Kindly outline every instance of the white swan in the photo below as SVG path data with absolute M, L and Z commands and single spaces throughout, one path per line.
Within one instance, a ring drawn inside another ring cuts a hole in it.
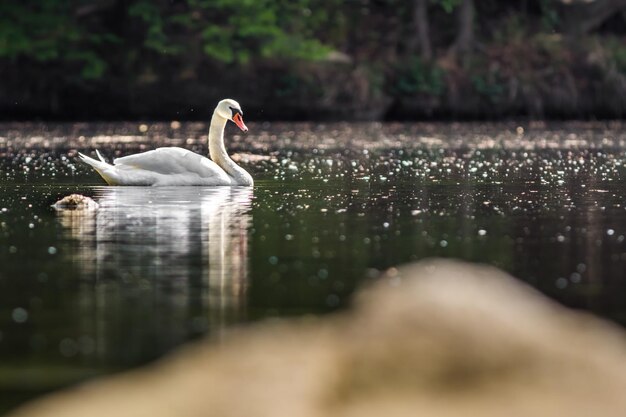
M 253 180 L 249 173 L 235 163 L 228 155 L 224 146 L 224 131 L 227 121 L 231 120 L 245 133 L 248 129 L 243 121 L 241 107 L 237 102 L 231 99 L 224 99 L 218 103 L 212 116 L 209 133 L 209 151 L 211 159 L 202 156 L 185 149 L 177 147 L 167 147 L 114 159 L 113 165 L 107 163 L 96 149 L 99 161 L 80 153 L 81 160 L 92 166 L 103 178 L 109 185 L 162 186 L 191 185 L 220 186 L 253 186 Z

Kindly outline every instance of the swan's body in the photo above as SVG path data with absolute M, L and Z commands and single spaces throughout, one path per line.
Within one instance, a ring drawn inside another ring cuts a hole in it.
M 113 165 L 107 163 L 97 150 L 99 161 L 79 153 L 81 159 L 95 169 L 109 185 L 162 186 L 191 185 L 220 186 L 253 186 L 253 180 L 249 173 L 235 163 L 228 155 L 224 146 L 224 131 L 227 120 L 231 120 L 244 131 L 248 130 L 243 122 L 241 109 L 238 103 L 233 100 L 227 99 L 220 101 L 213 114 L 209 132 L 209 145 L 210 159 L 179 147 L 165 147 L 142 153 L 127 156 L 115 159 Z

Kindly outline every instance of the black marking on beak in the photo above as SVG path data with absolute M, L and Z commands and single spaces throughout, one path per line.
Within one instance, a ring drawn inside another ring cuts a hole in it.
M 231 117 L 233 117 L 237 114 L 239 114 L 243 116 L 243 112 L 239 109 L 235 108 L 229 106 L 230 109 L 232 113 Z

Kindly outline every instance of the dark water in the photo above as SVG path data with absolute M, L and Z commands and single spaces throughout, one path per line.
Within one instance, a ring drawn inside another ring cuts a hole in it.
M 154 360 L 180 344 L 207 334 L 217 338 L 230 326 L 267 317 L 325 313 L 347 305 L 354 290 L 389 267 L 434 256 L 459 258 L 499 266 L 566 305 L 591 311 L 626 325 L 626 134 L 620 122 L 607 123 L 527 124 L 352 124 L 315 125 L 303 124 L 249 125 L 252 133 L 244 137 L 229 129 L 228 148 L 257 181 L 254 189 L 186 187 L 107 187 L 92 169 L 76 161 L 76 151 L 91 152 L 98 147 L 107 158 L 167 145 L 183 146 L 206 154 L 206 124 L 68 124 L 62 125 L 0 124 L 0 409 L 6 410 L 23 400 L 95 376 L 126 369 Z M 49 206 L 62 196 L 77 192 L 91 196 L 101 205 L 98 211 L 57 213 Z

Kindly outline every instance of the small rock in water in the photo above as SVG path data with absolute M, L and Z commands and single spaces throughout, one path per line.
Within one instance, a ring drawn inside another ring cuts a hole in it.
M 72 194 L 65 197 L 56 202 L 53 206 L 56 210 L 93 210 L 99 207 L 98 203 L 89 197 L 83 195 L 77 194 Z

